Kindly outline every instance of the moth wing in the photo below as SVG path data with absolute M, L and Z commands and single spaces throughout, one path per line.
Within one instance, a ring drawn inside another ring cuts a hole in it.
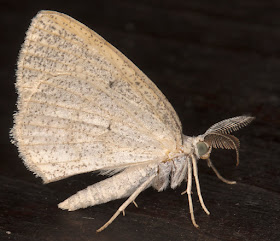
M 182 128 L 179 118 L 169 102 L 156 86 L 129 60 L 121 53 L 97 34 L 79 22 L 66 15 L 50 11 L 41 11 L 34 18 L 26 34 L 26 38 L 20 53 L 17 72 L 18 110 L 14 118 L 15 123 L 11 134 L 27 167 L 47 183 L 81 173 L 98 170 L 112 170 L 136 164 L 165 159 L 168 152 L 175 150 L 177 146 L 182 144 L 181 134 Z

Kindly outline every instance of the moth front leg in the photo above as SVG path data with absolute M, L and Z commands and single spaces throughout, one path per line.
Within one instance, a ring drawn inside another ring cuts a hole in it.
M 215 167 L 210 159 L 210 158 L 207 159 L 208 167 L 211 167 L 212 169 L 215 173 L 218 178 L 225 183 L 230 184 L 236 184 L 236 181 L 226 180 L 228 179 L 226 179 L 222 176 L 221 175 Z

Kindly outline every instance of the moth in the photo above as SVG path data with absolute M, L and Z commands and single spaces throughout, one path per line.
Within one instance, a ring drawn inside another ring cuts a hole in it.
M 150 186 L 161 192 L 169 186 L 174 189 L 185 180 L 187 184 L 186 192 L 188 199 L 191 219 L 194 226 L 198 227 L 194 216 L 191 192 L 193 175 L 200 204 L 206 213 L 210 214 L 203 201 L 199 183 L 197 161 L 204 158 L 220 180 L 232 185 L 236 182 L 227 180 L 220 175 L 209 158 L 212 148 L 236 149 L 237 165 L 239 161 L 239 140 L 230 133 L 250 123 L 254 118 L 250 116 L 240 116 L 224 120 L 213 125 L 204 134 L 194 137 L 183 135 L 181 122 L 173 108 L 166 98 L 151 80 L 120 52 L 92 30 L 67 15 L 52 11 L 40 11 L 33 19 L 28 31 L 18 59 L 16 88 L 18 93 L 17 112 L 14 116 L 14 126 L 11 131 L 12 141 L 18 148 L 20 155 L 28 169 L 48 183 L 60 180 L 77 174 L 97 171 L 110 177 L 80 191 L 59 204 L 59 208 L 71 211 L 108 202 L 112 200 L 128 197 L 108 222 L 101 227 L 98 232 L 104 230 L 131 202 L 135 202 L 136 197 Z

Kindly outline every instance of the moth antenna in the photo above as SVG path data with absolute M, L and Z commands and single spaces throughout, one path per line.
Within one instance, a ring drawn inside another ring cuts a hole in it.
M 214 134 L 210 134 L 205 137 L 204 140 L 208 145 L 214 147 L 214 148 L 231 149 L 235 149 L 236 153 L 236 157 L 237 161 L 236 162 L 236 166 L 240 165 L 239 164 L 239 149 L 240 143 L 238 138 L 232 135 L 226 134 L 216 133 L 212 133 Z
M 239 148 L 240 144 L 239 139 L 232 135 L 230 135 L 231 132 L 236 131 L 247 125 L 255 119 L 254 117 L 250 116 L 238 116 L 221 121 L 213 125 L 207 130 L 203 136 L 206 143 L 210 146 L 215 148 L 230 149 L 235 149 L 236 153 L 236 159 L 237 157 L 236 166 L 240 165 L 239 164 Z
M 236 131 L 247 125 L 255 119 L 255 117 L 247 116 L 237 116 L 239 117 L 235 117 L 224 120 L 217 123 L 213 125 L 205 132 L 205 136 L 209 134 L 215 133 L 228 134 L 234 131 Z

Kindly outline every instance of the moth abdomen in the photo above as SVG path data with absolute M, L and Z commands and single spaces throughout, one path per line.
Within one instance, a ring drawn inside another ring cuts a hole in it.
M 147 180 L 149 176 L 156 174 L 156 164 L 153 165 L 141 165 L 133 167 L 128 168 L 120 173 L 113 176 L 102 181 L 92 185 L 78 192 L 59 204 L 58 207 L 69 211 L 73 211 L 78 209 L 96 205 L 108 202 L 112 200 L 123 198 L 130 196 L 141 184 Z

